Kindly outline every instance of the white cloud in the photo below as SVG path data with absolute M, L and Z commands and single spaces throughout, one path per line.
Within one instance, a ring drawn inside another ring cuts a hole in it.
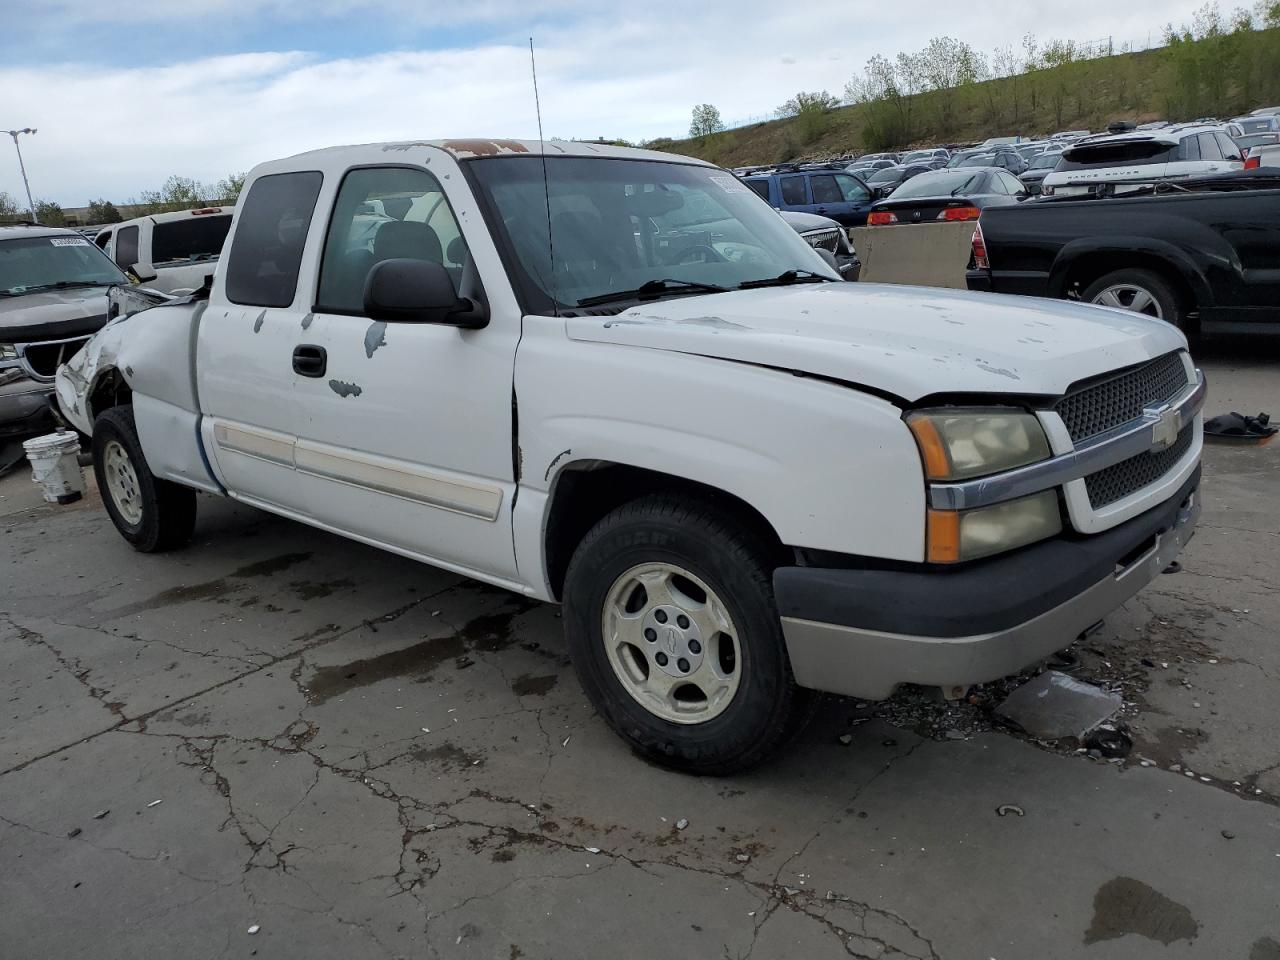
M 467 48 L 396 52 L 340 60 L 288 48 L 288 31 L 281 31 L 280 51 L 183 60 L 177 50 L 169 66 L 112 68 L 88 62 L 0 68 L 0 89 L 23 110 L 6 119 L 41 131 L 22 143 L 34 194 L 77 206 L 96 196 L 124 200 L 176 173 L 209 181 L 269 159 L 335 143 L 447 136 L 537 136 L 526 42 L 529 15 L 513 0 L 473 0 L 469 16 L 509 14 L 501 36 Z M 983 50 L 1018 41 L 1023 33 L 1091 39 L 1113 33 L 1116 43 L 1139 40 L 1167 18 L 1186 19 L 1198 0 L 1179 0 L 1178 10 L 1152 0 L 1140 0 L 1121 17 L 1101 1 L 1067 7 L 1047 0 L 995 0 L 981 9 L 932 3 L 904 23 L 870 0 L 821 8 L 822 29 L 815 29 L 816 8 L 790 8 L 761 0 L 744 0 L 731 8 L 711 10 L 669 0 L 649 0 L 642 17 L 633 6 L 593 4 L 578 20 L 535 31 L 546 136 L 647 138 L 684 132 L 692 104 L 711 101 L 728 118 L 768 114 L 799 89 L 837 92 L 870 55 L 922 47 L 934 34 L 956 35 Z M 374 0 L 324 0 L 304 6 L 310 17 L 371 8 Z M 22 190 L 15 161 L 0 141 L 0 189 L 16 195 Z M 235 16 L 241 7 L 230 0 L 187 0 L 186 9 Z M 68 18 L 95 16 L 102 4 L 62 0 Z M 258 0 L 261 16 L 304 7 L 281 0 Z M 558 0 L 537 15 L 587 9 L 586 0 Z M 439 6 L 403 0 L 403 9 Z

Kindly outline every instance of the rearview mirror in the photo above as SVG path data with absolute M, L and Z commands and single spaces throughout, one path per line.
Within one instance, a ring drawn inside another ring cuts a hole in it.
M 488 323 L 488 315 L 483 306 L 468 298 L 460 298 L 449 274 L 443 265 L 432 261 L 403 258 L 384 260 L 375 265 L 366 279 L 363 300 L 365 314 L 373 320 L 443 324 L 473 329 L 483 327 Z
M 139 283 L 146 283 L 151 282 L 157 279 L 158 273 L 150 263 L 140 262 L 134 264 L 129 267 L 127 272 Z

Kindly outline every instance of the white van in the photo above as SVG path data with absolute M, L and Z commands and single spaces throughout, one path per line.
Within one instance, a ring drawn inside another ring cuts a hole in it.
M 1243 152 L 1220 126 L 1200 125 L 1162 130 L 1090 137 L 1066 148 L 1056 169 L 1046 177 L 1042 189 L 1044 196 L 1082 194 L 1092 192 L 1100 183 L 1141 183 L 1243 169 Z
M 151 288 L 167 293 L 188 293 L 202 286 L 206 277 L 212 274 L 231 224 L 233 207 L 214 206 L 142 217 L 111 225 L 99 231 L 93 241 L 122 269 L 131 272 Z

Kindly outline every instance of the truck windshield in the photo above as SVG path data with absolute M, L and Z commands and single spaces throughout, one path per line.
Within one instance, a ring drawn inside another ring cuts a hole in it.
M 83 237 L 67 235 L 16 238 L 0 241 L 0 297 L 21 296 L 28 293 L 49 289 L 128 284 L 128 279 L 97 247 Z
M 547 157 L 545 188 L 542 157 L 505 157 L 470 160 L 468 170 L 491 213 L 491 227 L 499 234 L 526 308 L 541 314 L 622 298 L 609 295 L 644 288 L 654 297 L 706 292 L 706 286 L 733 289 L 745 282 L 779 277 L 793 271 L 810 278 L 839 280 L 838 274 L 745 184 L 721 169 L 690 164 L 598 158 Z

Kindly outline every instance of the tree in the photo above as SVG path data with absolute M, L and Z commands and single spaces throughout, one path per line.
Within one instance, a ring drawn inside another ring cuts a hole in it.
M 725 127 L 719 111 L 713 104 L 704 103 L 695 106 L 692 111 L 692 117 L 689 132 L 690 138 L 698 138 L 723 131 Z
M 0 191 L 0 219 L 14 219 L 18 218 L 22 211 L 17 202 L 11 195 L 4 191 Z
M 47 226 L 65 226 L 65 215 L 60 205 L 54 201 L 42 200 L 36 200 L 35 205 L 36 221 Z
M 237 200 L 243 188 L 246 177 L 244 172 L 229 174 L 216 184 L 214 190 L 216 196 L 209 199 L 213 199 L 233 201 Z
M 89 202 L 86 216 L 89 224 L 102 224 L 122 222 L 123 218 L 116 206 L 110 201 L 100 198 Z
M 984 73 L 986 68 L 983 58 L 968 43 L 949 37 L 934 37 L 921 53 L 921 70 L 925 90 L 936 92 L 935 100 L 938 110 L 938 125 L 940 130 L 947 131 L 954 123 L 953 107 L 956 89 L 974 84 Z
M 137 215 L 147 215 L 164 212 L 168 212 L 202 206 L 216 190 L 190 178 L 173 175 L 166 179 L 158 190 L 143 191 L 138 199 L 132 202 L 138 208 Z
M 804 113 L 824 112 L 839 105 L 839 100 L 824 90 L 819 92 L 801 92 L 777 108 L 775 112 L 779 118 L 797 117 Z

